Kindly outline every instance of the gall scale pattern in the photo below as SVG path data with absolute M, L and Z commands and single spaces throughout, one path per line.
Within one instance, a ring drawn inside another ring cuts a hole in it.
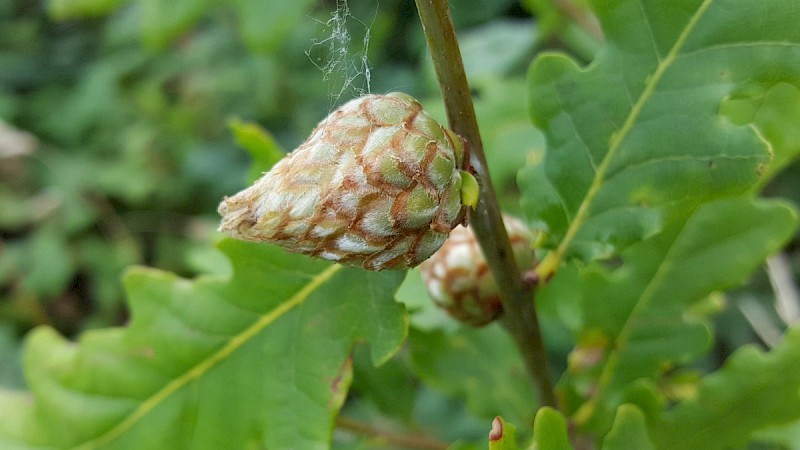
M 305 142 L 279 162 L 252 186 L 224 200 L 218 208 L 222 216 L 221 231 L 237 239 L 275 243 L 288 250 L 370 270 L 399 269 L 414 267 L 432 255 L 445 241 L 451 230 L 465 219 L 466 208 L 461 201 L 462 170 L 468 170 L 468 157 L 463 140 L 430 117 L 416 100 L 406 94 L 394 93 L 386 95 L 369 95 L 350 101 L 324 119 Z

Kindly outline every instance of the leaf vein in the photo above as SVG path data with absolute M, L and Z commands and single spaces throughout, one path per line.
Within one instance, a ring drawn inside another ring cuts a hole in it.
M 591 166 L 593 170 L 593 174 L 597 174 L 597 167 L 590 149 L 580 134 L 574 120 L 562 103 L 559 94 L 557 85 L 554 82 L 553 88 L 556 100 L 558 103 L 560 108 L 564 113 L 569 123 L 574 135 L 583 147 L 589 160 Z
M 655 36 L 652 25 L 644 7 L 641 0 L 637 0 L 637 5 L 642 15 L 643 21 L 647 28 L 649 38 L 653 48 L 653 51 L 658 61 L 661 62 L 662 60 L 662 55 L 661 55 L 656 42 Z
M 710 162 L 716 160 L 759 160 L 764 158 L 760 155 L 740 155 L 718 154 L 708 154 L 704 155 L 676 155 L 652 158 L 635 163 L 627 165 L 614 172 L 610 172 L 606 177 L 606 181 L 609 181 L 615 177 L 625 172 L 663 163 L 692 161 L 697 162 Z
M 678 58 L 683 59 L 696 56 L 703 53 L 720 50 L 725 50 L 741 48 L 775 47 L 796 47 L 800 48 L 800 43 L 785 41 L 755 41 L 751 42 L 741 42 L 718 44 L 700 48 L 680 54 Z

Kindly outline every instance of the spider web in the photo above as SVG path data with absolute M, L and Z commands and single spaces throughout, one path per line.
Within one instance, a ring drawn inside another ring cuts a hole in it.
M 371 73 L 368 58 L 368 51 L 371 34 L 371 26 L 352 15 L 347 0 L 336 0 L 336 8 L 331 14 L 330 19 L 324 22 L 320 20 L 314 19 L 320 27 L 319 37 L 312 38 L 310 48 L 305 51 L 306 56 L 323 74 L 322 80 L 328 85 L 329 110 L 333 109 L 344 98 L 356 97 L 371 93 L 370 88 Z M 353 34 L 363 34 L 360 46 L 353 43 Z

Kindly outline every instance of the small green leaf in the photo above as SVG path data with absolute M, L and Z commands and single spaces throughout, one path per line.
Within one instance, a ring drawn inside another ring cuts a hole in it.
M 516 441 L 516 427 L 511 423 L 504 421 L 499 415 L 492 420 L 492 427 L 489 436 L 489 450 L 519 450 Z
M 603 441 L 602 450 L 656 450 L 653 444 L 649 439 L 644 415 L 636 406 L 628 404 L 623 404 L 618 408 L 614 423 L 610 431 Z
M 549 407 L 543 407 L 537 412 L 534 423 L 533 450 L 573 450 L 570 443 L 565 419 L 561 412 Z
M 692 450 L 697 449 L 712 450 L 744 447 L 754 432 L 764 427 L 789 423 L 800 418 L 800 358 L 800 328 L 792 328 L 785 336 L 783 341 L 769 353 L 763 353 L 752 346 L 739 349 L 728 359 L 721 370 L 706 377 L 700 385 L 698 396 L 692 400 L 686 401 L 664 414 L 662 418 L 650 427 L 650 434 L 657 447 L 675 450 Z
M 463 205 L 474 208 L 477 206 L 480 189 L 476 179 L 468 171 L 461 170 L 462 183 L 461 186 L 461 200 Z
M 252 182 L 259 178 L 263 173 L 269 171 L 273 165 L 283 158 L 285 154 L 270 133 L 266 130 L 254 123 L 242 121 L 238 119 L 232 119 L 227 123 L 233 133 L 237 144 L 246 150 L 250 154 L 252 161 L 248 175 L 248 182 Z

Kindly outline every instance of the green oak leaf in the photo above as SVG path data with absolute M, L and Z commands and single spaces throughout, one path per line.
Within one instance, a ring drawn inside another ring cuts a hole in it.
M 788 331 L 782 342 L 769 353 L 764 353 L 752 346 L 743 347 L 735 352 L 720 370 L 704 378 L 700 385 L 697 397 L 682 403 L 673 409 L 664 413 L 661 418 L 650 426 L 650 434 L 657 447 L 678 450 L 743 448 L 753 433 L 764 427 L 790 423 L 800 417 L 800 327 Z
M 574 415 L 575 422 L 601 435 L 608 431 L 613 414 L 631 383 L 639 379 L 658 379 L 665 369 L 692 361 L 706 350 L 710 342 L 710 331 L 704 315 L 692 313 L 692 307 L 713 292 L 738 284 L 770 254 L 779 249 L 792 234 L 797 222 L 796 212 L 781 202 L 740 198 L 709 203 L 701 207 L 685 221 L 673 225 L 659 235 L 631 247 L 622 254 L 623 265 L 613 271 L 594 263 L 580 270 L 577 280 L 581 287 L 574 305 L 582 314 L 578 343 L 570 358 L 570 369 L 561 388 L 584 394 L 586 400 Z M 595 382 L 587 385 L 584 373 Z
M 625 246 L 656 234 L 687 210 L 714 199 L 741 193 L 758 181 L 770 159 L 770 148 L 753 126 L 737 124 L 719 113 L 723 99 L 761 91 L 782 82 L 800 85 L 800 17 L 793 1 L 688 0 L 679 2 L 656 0 L 592 1 L 607 41 L 589 67 L 580 67 L 565 55 L 549 54 L 539 57 L 529 70 L 529 108 L 533 122 L 545 131 L 548 148 L 543 162 L 530 164 L 518 174 L 527 216 L 550 237 L 546 243 L 555 249 L 541 267 L 551 271 L 564 257 L 575 256 L 585 259 L 614 256 Z
M 235 273 L 231 279 L 211 275 L 188 281 L 166 272 L 144 268 L 131 269 L 124 279 L 133 316 L 127 327 L 86 331 L 76 343 L 68 342 L 47 327 L 36 329 L 27 338 L 24 360 L 25 375 L 31 393 L 5 393 L 0 396 L 0 443 L 13 443 L 22 447 L 91 449 L 98 448 L 328 448 L 335 416 L 344 401 L 352 378 L 351 348 L 356 340 L 368 340 L 373 363 L 383 362 L 397 350 L 406 335 L 407 321 L 403 307 L 392 299 L 405 274 L 401 272 L 373 273 L 286 253 L 272 246 L 224 240 L 219 245 L 231 260 Z

